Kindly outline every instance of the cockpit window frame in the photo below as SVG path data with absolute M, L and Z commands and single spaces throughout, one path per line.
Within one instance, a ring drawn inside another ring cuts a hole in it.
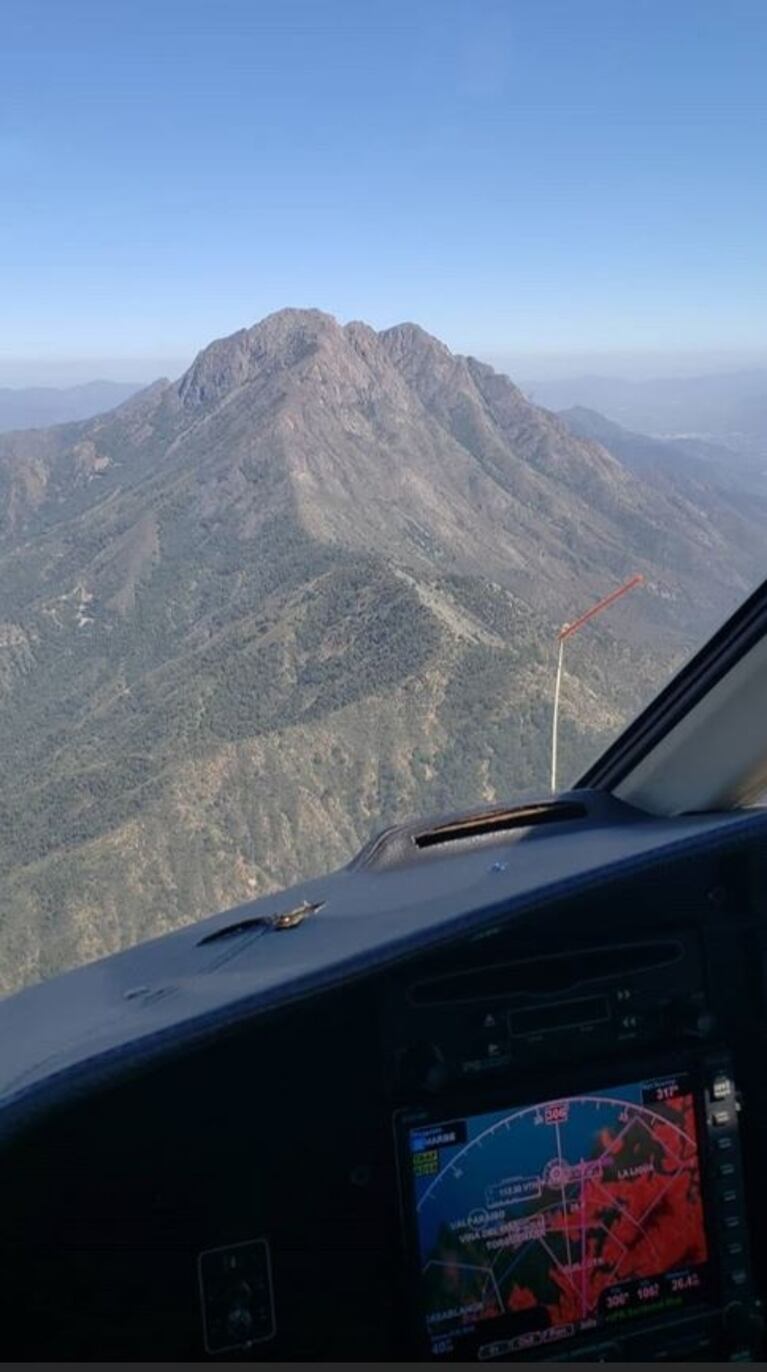
M 623 799 L 630 799 L 632 775 L 672 733 L 748 655 L 767 639 L 767 580 L 765 580 L 632 722 L 578 780 L 572 789 L 596 789 L 619 793 Z

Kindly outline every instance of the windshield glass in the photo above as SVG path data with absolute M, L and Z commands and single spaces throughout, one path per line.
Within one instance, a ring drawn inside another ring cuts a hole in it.
M 765 341 L 764 47 L 767 7 L 748 1 L 628 5 L 589 0 L 429 0 L 94 4 L 89 0 L 32 0 L 7 11 L 2 55 L 3 295 L 0 392 L 0 992 L 8 991 L 345 863 L 378 828 L 413 815 L 469 809 L 568 786 L 764 576 L 767 517 L 767 349 Z

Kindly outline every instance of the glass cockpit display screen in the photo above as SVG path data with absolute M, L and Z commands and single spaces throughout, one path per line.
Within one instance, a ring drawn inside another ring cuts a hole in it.
M 689 1076 L 675 1075 L 493 1112 L 404 1124 L 401 1135 L 405 1198 L 417 1252 L 418 1309 L 432 1356 L 493 1358 L 541 1350 L 589 1331 L 614 1336 L 641 1317 L 670 1315 L 706 1299 L 709 1257 L 703 1204 L 695 1089 Z

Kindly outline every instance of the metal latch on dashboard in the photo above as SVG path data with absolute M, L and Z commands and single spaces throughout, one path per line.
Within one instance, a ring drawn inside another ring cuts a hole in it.
M 325 902 L 304 901 L 298 905 L 275 914 L 246 917 L 209 933 L 199 940 L 197 946 L 202 947 L 226 939 L 260 930 L 264 932 L 271 930 L 280 931 L 293 929 L 301 925 L 308 916 L 323 908 Z

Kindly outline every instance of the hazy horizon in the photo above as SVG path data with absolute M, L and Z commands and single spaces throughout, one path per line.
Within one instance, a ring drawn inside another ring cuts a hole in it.
M 522 385 L 532 385 L 536 382 L 594 376 L 631 381 L 702 376 L 767 369 L 767 350 L 644 351 L 630 352 L 585 351 L 581 352 L 499 350 L 494 347 L 442 338 L 453 351 L 477 356 Z M 98 381 L 150 384 L 161 377 L 173 380 L 183 373 L 200 350 L 213 340 L 212 335 L 182 354 L 110 355 L 87 357 L 0 357 L 0 388 L 21 389 L 38 387 L 63 389 Z M 230 333 L 258 321 L 254 319 L 231 326 Z M 411 315 L 414 323 L 423 322 Z

